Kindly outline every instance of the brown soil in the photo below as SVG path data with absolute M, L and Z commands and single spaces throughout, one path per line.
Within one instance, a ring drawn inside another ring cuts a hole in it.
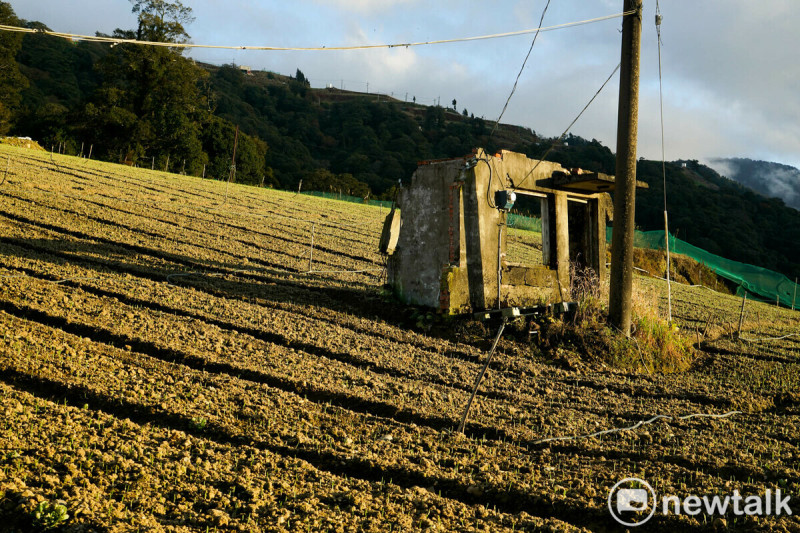
M 473 405 L 465 436 L 454 432 L 494 332 L 485 326 L 455 323 L 449 335 L 409 325 L 408 309 L 382 297 L 378 241 L 383 212 L 378 208 L 233 185 L 227 204 L 222 183 L 1 147 L 0 155 L 11 154 L 11 169 L 0 193 L 0 518 L 8 530 L 31 531 L 49 524 L 34 511 L 63 503 L 70 517 L 59 525 L 66 531 L 207 531 L 407 531 L 617 530 L 606 508 L 609 488 L 628 475 L 645 478 L 666 494 L 759 493 L 776 487 L 796 496 L 800 491 L 799 344 L 797 337 L 762 343 L 740 343 L 725 336 L 703 343 L 697 365 L 688 372 L 669 375 L 625 372 L 583 362 L 579 348 L 560 347 L 565 365 L 543 358 L 525 342 L 503 339 Z M 682 328 L 694 332 L 714 314 L 719 325 L 738 320 L 739 300 L 705 290 L 673 287 L 674 312 Z M 800 323 L 792 313 L 753 303 L 747 317 L 753 338 L 797 331 Z M 725 419 L 662 420 L 639 429 L 595 438 L 536 444 L 548 436 L 576 436 L 633 424 L 658 414 L 722 413 L 735 409 L 744 413 Z M 734 529 L 789 531 L 800 528 L 797 517 L 726 519 Z M 701 530 L 714 520 L 660 515 L 647 525 L 650 531 Z M 314 234 L 313 272 L 308 273 L 312 229 Z

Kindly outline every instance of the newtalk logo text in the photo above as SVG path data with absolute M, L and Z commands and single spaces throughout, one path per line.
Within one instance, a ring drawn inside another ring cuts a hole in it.
M 731 514 L 738 516 L 788 516 L 793 514 L 790 504 L 790 496 L 784 495 L 780 489 L 775 490 L 767 489 L 763 494 L 753 495 L 741 495 L 737 489 L 730 495 L 701 496 L 691 495 L 682 498 L 672 495 L 662 496 L 659 502 L 654 489 L 646 482 L 638 478 L 626 478 L 615 485 L 609 493 L 608 502 L 609 510 L 616 521 L 623 525 L 632 527 L 644 524 L 652 518 L 656 513 L 693 516 L 703 514 L 711 516 L 720 516 Z

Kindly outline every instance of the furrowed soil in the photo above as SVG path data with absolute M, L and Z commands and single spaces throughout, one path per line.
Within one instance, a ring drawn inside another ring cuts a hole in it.
M 1 145 L 0 223 L 0 530 L 127 531 L 519 531 L 620 530 L 608 511 L 608 490 L 624 477 L 642 477 L 662 495 L 760 494 L 781 488 L 800 512 L 800 339 L 798 313 L 748 301 L 741 338 L 736 337 L 742 300 L 698 287 L 672 284 L 673 314 L 679 327 L 697 340 L 698 356 L 690 371 L 665 375 L 622 371 L 586 361 L 565 346 L 557 360 L 518 340 L 503 338 L 473 404 L 464 435 L 454 432 L 494 336 L 493 328 L 459 320 L 419 322 L 419 314 L 383 294 L 383 258 L 376 252 L 385 209 L 161 173 Z M 717 530 L 800 531 L 797 515 L 748 517 L 729 514 L 724 517 L 656 514 L 646 530 L 669 531 Z M 541 258 L 541 237 L 515 230 L 509 240 L 518 258 Z M 638 278 L 641 288 L 655 292 L 666 309 L 666 287 L 660 280 Z M 632 430 L 582 438 L 599 431 L 628 427 L 658 415 L 670 415 Z M 741 412 L 725 418 L 679 416 Z

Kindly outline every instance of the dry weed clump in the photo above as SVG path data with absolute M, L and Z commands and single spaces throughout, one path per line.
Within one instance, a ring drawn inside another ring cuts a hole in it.
M 550 319 L 542 329 L 541 341 L 545 352 L 552 352 L 557 346 L 576 352 L 578 356 L 590 364 L 605 365 L 627 370 L 668 373 L 687 371 L 696 357 L 692 338 L 682 333 L 678 327 L 659 314 L 658 299 L 655 292 L 634 282 L 632 297 L 632 318 L 631 337 L 626 337 L 608 325 L 608 283 L 600 280 L 591 269 L 573 269 L 571 279 L 571 289 L 573 297 L 578 304 L 577 311 L 568 319 Z

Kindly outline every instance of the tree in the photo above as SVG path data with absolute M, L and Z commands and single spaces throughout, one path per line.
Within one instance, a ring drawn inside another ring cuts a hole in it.
M 452 105 L 454 110 L 457 110 L 457 100 L 454 98 L 452 101 Z
M 183 5 L 180 0 L 131 0 L 133 5 L 132 12 L 138 15 L 138 21 L 137 40 L 162 42 L 184 43 L 189 37 L 185 30 L 185 26 L 191 24 L 194 20 L 191 8 Z
M 123 158 L 163 161 L 169 158 L 173 161 L 186 160 L 186 171 L 196 175 L 207 161 L 200 138 L 201 124 L 207 120 L 209 107 L 199 89 L 199 81 L 208 74 L 183 57 L 180 49 L 158 46 L 145 46 L 133 44 L 121 44 L 113 49 L 101 62 L 100 69 L 104 78 L 104 83 L 94 102 L 92 111 L 101 124 L 108 124 L 120 129 L 106 154 L 113 159 Z M 189 36 L 183 24 L 192 23 L 191 8 L 184 6 L 180 0 L 132 0 L 134 14 L 138 14 L 138 26 L 135 32 L 116 30 L 114 36 L 156 42 L 184 42 Z M 131 122 L 125 112 L 137 119 Z M 102 139 L 92 139 L 101 144 Z
M 5 135 L 13 124 L 13 115 L 18 109 L 21 98 L 21 91 L 28 86 L 28 81 L 20 72 L 16 59 L 16 55 L 22 44 L 22 34 L 10 32 L 0 32 L 0 135 Z M 22 24 L 16 16 L 10 4 L 0 1 L 0 24 L 18 26 Z

